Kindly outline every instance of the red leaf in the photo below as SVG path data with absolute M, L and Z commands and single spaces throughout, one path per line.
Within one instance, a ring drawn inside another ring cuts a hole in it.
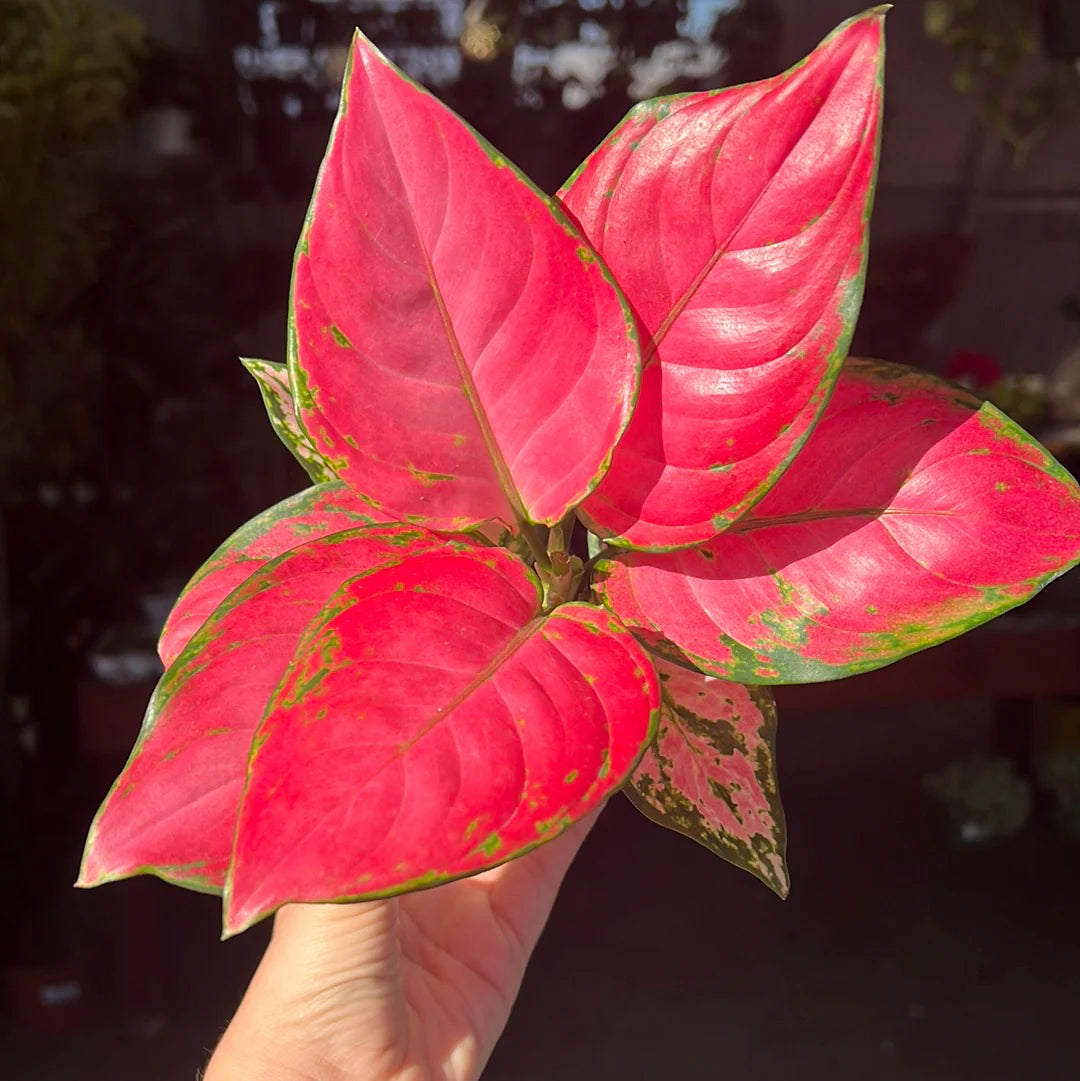
M 425 554 L 346 584 L 306 635 L 256 737 L 226 895 L 226 929 L 239 931 L 285 902 L 370 898 L 435 884 L 505 862 L 554 837 L 603 801 L 628 775 L 654 728 L 660 698 L 652 666 L 627 631 L 594 605 L 568 603 L 543 616 L 537 580 L 523 565 L 499 550 Z
M 639 357 L 630 314 L 608 271 L 554 205 L 441 103 L 403 76 L 363 37 L 357 34 L 339 114 L 298 251 L 294 275 L 291 377 L 305 429 L 339 475 L 394 517 L 456 531 L 489 519 L 554 523 L 593 489 L 630 415 L 638 382 Z
M 172 664 L 198 629 L 229 593 L 268 561 L 307 541 L 356 526 L 386 521 L 385 516 L 371 508 L 340 481 L 312 487 L 279 503 L 256 516 L 228 538 L 195 574 L 179 597 L 162 631 L 158 646 L 159 654 L 166 667 Z
M 752 873 L 782 897 L 788 896 L 789 880 L 784 858 L 786 834 L 775 769 L 776 708 L 770 690 L 717 680 L 658 658 L 654 661 L 661 685 L 663 708 L 658 733 L 633 773 L 625 790 L 629 798 L 647 817 L 698 842 L 731 863 Z
M 879 667 L 961 633 L 1021 603 L 1080 559 L 1080 488 L 1043 449 L 992 406 L 947 383 L 910 369 L 849 359 L 825 414 L 800 456 L 766 498 L 728 532 L 699 549 L 658 555 L 630 554 L 603 565 L 600 589 L 608 606 L 656 646 L 717 675 L 752 683 L 786 683 L 828 680 Z
M 844 24 L 801 64 L 778 78 L 729 90 L 660 99 L 637 106 L 559 194 L 615 274 L 639 316 L 645 366 L 639 405 L 605 478 L 581 510 L 592 531 L 633 547 L 662 549 L 705 541 L 724 529 L 768 490 L 801 446 L 823 408 L 850 339 L 862 294 L 868 222 L 875 171 L 882 96 L 883 18 L 879 11 Z
M 447 543 L 444 539 L 414 527 L 376 526 L 334 534 L 296 547 L 262 567 L 228 597 L 193 638 L 156 687 L 136 748 L 97 815 L 88 843 L 79 885 L 87 886 L 140 873 L 152 873 L 177 884 L 207 891 L 221 890 L 231 848 L 237 807 L 241 797 L 251 741 L 267 703 L 292 658 L 302 633 L 343 581 L 353 575 L 396 562 L 417 551 Z

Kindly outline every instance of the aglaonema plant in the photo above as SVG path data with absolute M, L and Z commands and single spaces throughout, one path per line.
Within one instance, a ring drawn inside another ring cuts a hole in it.
M 646 815 L 693 838 L 786 894 L 785 837 L 774 764 L 775 711 L 769 685 L 833 679 L 875 668 L 956 635 L 1023 602 L 1080 557 L 1080 489 L 1044 449 L 991 406 L 923 372 L 845 356 L 862 294 L 881 119 L 884 8 L 844 23 L 795 69 L 757 84 L 639 104 L 550 200 L 458 118 L 356 36 L 338 115 L 295 258 L 286 366 L 249 360 L 276 430 L 315 482 L 230 536 L 187 586 L 161 635 L 164 671 L 132 755 L 92 825 L 79 884 L 88 886 L 141 873 L 223 896 L 225 933 L 238 932 L 288 902 L 379 898 L 476 873 L 549 841 L 621 788 Z

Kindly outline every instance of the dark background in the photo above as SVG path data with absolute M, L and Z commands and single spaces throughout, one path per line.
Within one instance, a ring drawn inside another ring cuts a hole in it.
M 265 928 L 219 945 L 216 903 L 145 879 L 83 894 L 71 889 L 87 824 L 131 745 L 156 673 L 148 659 L 163 609 L 206 555 L 243 520 L 306 482 L 274 438 L 238 354 L 281 360 L 291 255 L 332 116 L 344 50 L 355 24 L 551 192 L 640 96 L 734 84 L 781 71 L 858 8 L 848 0 L 428 2 L 132 0 L 115 8 L 80 0 L 0 0 L 0 959 L 8 1012 L 0 1022 L 0 1057 L 10 1078 L 190 1078 L 223 1026 L 261 949 Z M 1080 779 L 1078 587 L 1070 574 L 1019 616 L 872 678 L 781 694 L 780 781 L 790 824 L 793 892 L 788 902 L 615 800 L 574 868 L 487 1077 L 866 1078 L 1067 1080 L 1078 1073 L 1072 1019 L 1080 993 L 1075 907 Z M 1080 139 L 1076 107 L 1080 36 L 1074 4 L 1018 0 L 900 1 L 890 16 L 885 143 L 866 302 L 853 351 L 962 375 L 971 353 L 1019 380 L 992 389 L 1004 405 L 1074 465 L 1080 379 Z M 924 780 L 954 765 L 947 802 L 931 799 Z M 1045 780 L 1048 759 L 1074 770 L 1056 798 Z

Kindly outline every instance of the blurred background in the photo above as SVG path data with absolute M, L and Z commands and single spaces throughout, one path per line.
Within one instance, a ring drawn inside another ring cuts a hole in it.
M 87 824 L 132 744 L 155 678 L 155 634 L 183 582 L 224 537 L 255 512 L 305 485 L 304 475 L 276 441 L 238 354 L 281 361 L 291 256 L 331 121 L 352 27 L 358 27 L 551 193 L 636 100 L 764 78 L 795 62 L 860 5 L 853 0 L 160 0 L 0 0 L 0 991 L 0 1059 L 5 1079 L 190 1079 L 216 1041 L 263 947 L 265 927 L 220 945 L 215 901 L 143 879 L 84 894 L 71 889 Z M 749 878 L 614 800 L 572 872 L 508 1030 L 485 1076 L 492 1081 L 587 1077 L 948 1079 L 1063 1081 L 1076 1076 L 1075 1012 L 1080 996 L 1080 944 L 1073 915 L 1080 868 L 1080 586 L 1072 573 L 1026 608 L 962 640 L 844 683 L 780 690 L 780 779 L 789 821 L 793 893 L 783 904 Z M 1077 471 L 1080 419 L 1080 5 L 1073 0 L 899 0 L 889 17 L 886 120 L 866 301 L 853 350 L 942 372 L 991 397 Z

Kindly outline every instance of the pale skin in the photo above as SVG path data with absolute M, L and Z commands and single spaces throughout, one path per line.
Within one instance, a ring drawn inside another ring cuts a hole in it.
M 394 899 L 353 904 L 287 905 L 278 912 L 270 944 L 235 1015 L 208 1066 L 204 1081 L 461 1081 L 477 1080 L 507 1021 L 529 957 L 546 922 L 566 871 L 599 812 L 530 854 L 473 877 Z

